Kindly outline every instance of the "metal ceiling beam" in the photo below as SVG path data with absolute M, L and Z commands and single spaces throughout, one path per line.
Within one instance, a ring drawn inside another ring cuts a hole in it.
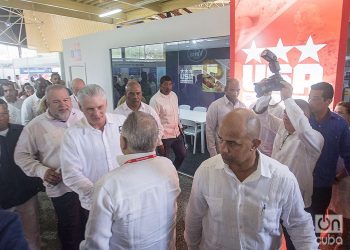
M 170 1 L 157 5 L 160 7 L 160 11 L 154 11 L 147 9 L 140 9 L 134 10 L 127 12 L 125 12 L 126 16 L 127 17 L 123 20 L 117 20 L 116 23 L 119 24 L 126 22 L 129 22 L 133 20 L 144 18 L 157 14 L 174 10 L 175 9 L 179 9 L 192 6 L 203 3 L 203 1 L 201 0 L 172 0 L 174 1 Z M 143 7 L 147 8 L 147 5 L 143 6 Z
M 54 1 L 46 0 L 13 0 L 9 1 L 5 0 L 0 0 L 0 6 L 11 8 L 15 8 L 19 9 L 35 11 L 76 18 L 94 21 L 112 24 L 123 20 L 115 19 L 114 18 L 121 18 L 126 17 L 121 13 L 112 17 L 101 18 L 97 16 L 107 10 L 99 8 L 78 3 L 67 0 L 58 0 Z

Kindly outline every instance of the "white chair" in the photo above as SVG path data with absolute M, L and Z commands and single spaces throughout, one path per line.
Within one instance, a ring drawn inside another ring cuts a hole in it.
M 193 110 L 196 111 L 203 112 L 207 112 L 207 108 L 206 107 L 202 107 L 198 106 L 196 107 L 194 107 Z
M 181 120 L 181 124 L 187 127 L 183 129 L 183 133 L 186 135 L 187 135 L 191 136 L 191 142 L 192 142 L 194 146 L 193 147 L 193 154 L 197 153 L 196 152 L 196 148 L 197 134 L 200 134 L 201 132 L 201 128 L 193 121 L 182 119 Z M 195 138 L 192 138 L 193 137 Z M 192 140 L 193 139 L 195 140 Z
M 180 109 L 190 110 L 191 109 L 190 105 L 180 105 L 179 108 Z

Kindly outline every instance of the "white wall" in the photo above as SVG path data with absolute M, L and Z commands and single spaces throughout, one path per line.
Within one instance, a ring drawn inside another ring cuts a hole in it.
M 112 77 L 110 55 L 110 49 L 115 48 L 139 45 L 177 41 L 212 37 L 227 36 L 230 34 L 230 16 L 229 7 L 216 8 L 181 16 L 174 17 L 167 19 L 140 24 L 113 30 L 75 38 L 63 41 L 63 51 L 66 79 L 70 82 L 70 66 L 86 66 L 86 76 L 88 84 L 100 84 L 106 91 L 109 103 L 113 103 L 112 90 Z M 73 58 L 70 51 L 80 49 L 81 58 Z M 113 105 L 109 105 L 110 111 Z

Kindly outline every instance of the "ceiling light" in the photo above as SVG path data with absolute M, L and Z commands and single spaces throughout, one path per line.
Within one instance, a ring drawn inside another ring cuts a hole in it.
M 114 9 L 116 10 L 109 11 L 105 13 L 99 15 L 99 17 L 104 17 L 112 15 L 118 13 L 122 11 L 121 9 Z

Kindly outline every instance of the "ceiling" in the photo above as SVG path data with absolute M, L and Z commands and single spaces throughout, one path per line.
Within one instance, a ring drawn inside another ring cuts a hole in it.
M 216 7 L 221 7 L 229 4 L 231 0 L 0 0 L 0 43 L 6 43 L 14 45 L 36 49 L 40 52 L 45 52 L 62 51 L 62 40 L 71 38 L 101 31 L 113 29 L 129 25 L 177 16 Z M 121 9 L 122 12 L 104 18 L 98 17 L 101 14 L 117 8 Z
M 215 0 L 54 0 L 0 0 L 0 6 L 10 8 L 40 12 L 88 20 L 111 24 L 121 24 L 130 22 L 141 21 L 147 18 L 166 18 L 170 16 L 174 16 L 181 15 L 185 13 L 190 13 L 194 10 L 187 9 L 190 7 L 194 7 L 194 9 L 206 8 L 229 4 L 229 0 L 213 1 Z M 99 17 L 98 15 L 117 8 L 121 9 L 122 12 L 103 18 Z

